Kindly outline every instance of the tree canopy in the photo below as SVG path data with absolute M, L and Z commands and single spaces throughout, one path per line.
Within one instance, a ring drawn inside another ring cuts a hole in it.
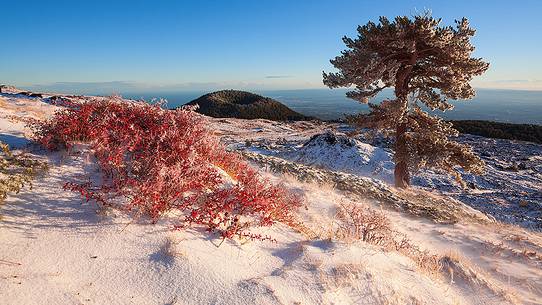
M 432 110 L 450 111 L 453 107 L 447 99 L 471 99 L 476 93 L 469 83 L 474 76 L 480 75 L 488 69 L 489 65 L 480 58 L 471 57 L 474 47 L 469 40 L 476 32 L 470 26 L 467 19 L 456 20 L 455 26 L 441 26 L 441 19 L 436 19 L 427 14 L 412 17 L 400 16 L 391 21 L 385 17 L 381 17 L 378 24 L 371 22 L 357 28 L 358 36 L 354 38 L 344 37 L 343 41 L 348 48 L 331 61 L 337 72 L 323 73 L 323 83 L 331 88 L 344 87 L 354 87 L 346 94 L 350 98 L 365 103 L 384 89 L 390 87 L 394 87 L 395 99 L 385 100 L 378 104 L 368 103 L 372 112 L 351 117 L 351 121 L 355 126 L 373 128 L 385 131 L 395 136 L 395 180 L 397 186 L 404 187 L 409 185 L 410 173 L 422 167 L 431 167 L 446 170 L 461 180 L 454 167 L 459 166 L 468 171 L 481 174 L 484 164 L 471 150 L 468 146 L 457 143 L 450 139 L 458 134 L 451 124 L 427 113 L 419 106 L 423 104 Z

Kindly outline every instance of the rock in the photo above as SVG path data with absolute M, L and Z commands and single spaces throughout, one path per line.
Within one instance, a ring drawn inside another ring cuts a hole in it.
M 16 91 L 19 91 L 16 87 L 8 85 L 3 84 L 1 85 L 0 86 L 0 93 L 4 93 Z
M 62 96 L 50 96 L 52 97 L 48 97 L 45 101 L 53 105 L 63 106 L 66 107 L 72 107 L 74 103 L 69 98 Z
M 283 137 L 283 138 L 278 139 L 276 143 L 279 145 L 284 145 L 288 144 L 288 140 L 287 142 L 286 138 Z
M 333 145 L 338 144 L 344 147 L 355 147 L 355 141 L 351 138 L 347 136 L 342 135 L 338 135 L 330 131 L 326 131 L 325 133 L 315 135 L 312 137 L 303 145 L 304 147 L 316 145 L 321 145 L 322 142 L 326 143 L 329 145 Z
M 519 206 L 522 207 L 527 207 L 529 204 L 530 203 L 526 200 L 523 199 L 519 201 Z
M 515 163 L 510 166 L 504 168 L 504 170 L 508 171 L 512 171 L 515 172 L 519 171 L 519 169 L 518 164 Z
M 24 95 L 30 97 L 36 97 L 41 98 L 44 96 L 40 93 L 35 93 L 28 91 L 22 91 L 17 94 Z

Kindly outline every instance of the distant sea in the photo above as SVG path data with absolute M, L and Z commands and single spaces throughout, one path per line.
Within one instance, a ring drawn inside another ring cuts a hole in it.
M 459 120 L 484 120 L 513 123 L 534 124 L 542 125 L 542 91 L 499 90 L 491 89 L 478 89 L 475 99 L 464 101 L 452 101 L 455 107 L 452 111 L 434 113 L 446 119 Z M 294 110 L 303 114 L 324 119 L 336 119 L 341 118 L 346 114 L 368 111 L 368 106 L 346 98 L 345 93 L 349 90 L 343 89 L 304 89 L 300 90 L 251 91 L 261 95 L 273 98 L 285 104 Z M 166 92 L 122 93 L 123 97 L 150 100 L 154 98 L 163 98 L 168 101 L 167 108 L 174 108 L 182 105 L 208 92 L 200 91 L 185 91 L 181 92 Z M 383 99 L 393 97 L 393 92 L 389 90 L 381 93 L 371 101 L 377 103 Z

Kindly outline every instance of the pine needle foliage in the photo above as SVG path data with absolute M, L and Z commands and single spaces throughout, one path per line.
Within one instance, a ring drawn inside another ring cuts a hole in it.
M 420 107 L 424 105 L 432 110 L 448 111 L 454 107 L 447 99 L 471 99 L 476 93 L 469 83 L 474 76 L 480 75 L 488 69 L 489 65 L 480 58 L 471 57 L 474 47 L 469 40 L 476 33 L 466 18 L 455 21 L 455 26 L 441 26 L 441 19 L 436 19 L 428 13 L 412 17 L 400 16 L 392 20 L 382 16 L 378 23 L 370 22 L 357 28 L 358 36 L 355 38 L 343 37 L 347 49 L 330 61 L 339 72 L 323 73 L 323 83 L 331 88 L 346 87 L 355 87 L 346 96 L 362 103 L 368 103 L 370 99 L 386 88 L 394 88 L 395 98 L 386 100 L 378 104 L 369 103 L 370 113 L 351 116 L 349 122 L 360 128 L 371 128 L 385 132 L 395 138 L 395 182 L 397 187 L 407 187 L 410 183 L 410 174 L 422 167 L 429 167 L 446 171 L 462 181 L 456 167 L 476 174 L 483 173 L 484 163 L 472 151 L 470 147 L 453 141 L 454 137 L 458 135 L 452 124 L 429 114 Z

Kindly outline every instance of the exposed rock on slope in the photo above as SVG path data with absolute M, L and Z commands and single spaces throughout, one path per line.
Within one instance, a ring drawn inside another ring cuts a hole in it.
M 379 179 L 390 183 L 394 166 L 391 153 L 382 148 L 371 145 L 347 136 L 328 131 L 322 134 L 315 135 L 298 150 L 286 155 L 286 159 L 309 165 L 341 171 Z
M 222 117 L 248 119 L 266 119 L 278 121 L 288 121 L 307 120 L 311 118 L 296 112 L 279 102 L 273 99 L 248 92 L 235 90 L 223 90 L 204 95 L 195 100 L 191 101 L 186 105 L 200 105 L 197 111 L 203 114 L 214 117 Z

